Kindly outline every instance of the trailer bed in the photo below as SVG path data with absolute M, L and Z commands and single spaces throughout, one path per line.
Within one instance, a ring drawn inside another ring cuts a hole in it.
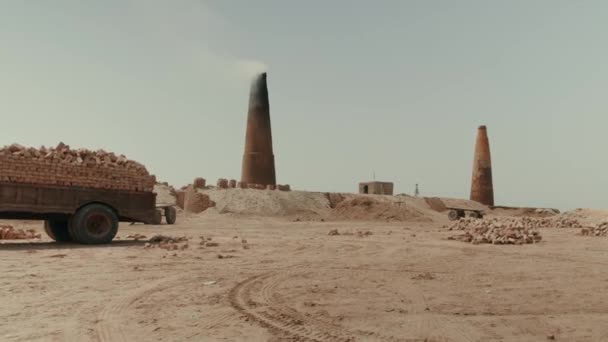
M 80 208 L 92 203 L 99 203 L 111 207 L 116 213 L 120 221 L 127 222 L 148 222 L 154 217 L 156 210 L 156 194 L 152 192 L 136 192 L 117 190 L 107 190 L 65 186 L 38 185 L 0 182 L 0 219 L 25 219 L 40 220 L 55 219 L 72 215 Z

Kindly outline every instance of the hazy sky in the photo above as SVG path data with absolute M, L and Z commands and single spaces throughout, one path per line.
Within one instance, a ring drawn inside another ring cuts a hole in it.
M 180 186 L 201 175 L 213 184 L 218 177 L 239 178 L 243 150 L 249 85 L 254 73 L 268 70 L 273 135 L 278 181 L 299 189 L 327 191 L 357 191 L 357 182 L 375 179 L 395 182 L 396 192 L 412 193 L 417 182 L 423 195 L 469 197 L 472 161 L 477 125 L 487 124 L 491 146 L 496 204 L 568 208 L 583 207 L 608 208 L 608 57 L 608 1 L 515 0 L 511 1 L 380 1 L 191 0 L 37 1 L 0 0 L 0 144 L 53 145 L 62 140 L 74 147 L 103 148 L 122 153 L 145 164 L 160 179 Z

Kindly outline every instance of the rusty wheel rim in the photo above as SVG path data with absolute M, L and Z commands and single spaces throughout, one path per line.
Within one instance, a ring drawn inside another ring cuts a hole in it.
M 108 233 L 112 227 L 112 223 L 110 219 L 106 215 L 94 213 L 88 216 L 85 225 L 85 229 L 91 234 L 97 236 L 104 235 Z

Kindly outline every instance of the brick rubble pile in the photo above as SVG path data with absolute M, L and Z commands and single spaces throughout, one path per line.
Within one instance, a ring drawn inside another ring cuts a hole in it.
M 37 233 L 32 229 L 24 231 L 23 229 L 16 229 L 9 225 L 0 225 L 0 240 L 5 240 L 28 239 L 41 239 L 41 234 Z
M 8 146 L 0 147 L 0 182 L 6 182 L 83 187 L 88 188 L 151 192 L 156 182 L 155 176 L 149 174 L 145 167 L 139 163 L 128 159 L 123 155 L 119 155 L 101 150 L 93 151 L 85 149 L 72 149 L 67 145 L 61 143 L 55 147 L 28 148 L 15 144 Z
M 582 228 L 580 234 L 584 236 L 608 236 L 608 222 L 603 222 L 594 226 Z
M 533 229 L 542 228 L 582 228 L 582 224 L 577 219 L 566 217 L 536 218 L 523 216 L 525 217 L 500 217 L 486 218 L 482 220 L 471 218 L 464 218 L 456 221 L 448 227 L 448 230 L 464 230 L 484 226 L 496 227 L 517 228 Z
M 276 185 L 270 184 L 266 185 L 262 184 L 257 184 L 242 182 L 237 182 L 235 179 L 229 180 L 223 178 L 219 178 L 217 182 L 217 188 L 221 189 L 236 188 L 245 189 L 268 190 L 291 191 L 290 185 L 287 184 L 283 185 L 278 184 Z
M 461 241 L 476 244 L 511 244 L 518 245 L 535 243 L 539 242 L 542 238 L 540 234 L 537 230 L 524 228 L 508 228 L 504 227 L 500 228 L 492 228 L 485 226 L 487 227 L 472 228 L 467 230 L 462 234 L 449 237 L 448 239 Z
M 449 230 L 463 230 L 464 234 L 454 235 L 447 239 L 466 242 L 476 244 L 513 244 L 517 245 L 537 243 L 542 239 L 540 233 L 530 221 L 510 218 L 493 219 L 462 219 L 452 225 Z
M 156 247 L 170 251 L 177 250 L 184 250 L 189 248 L 188 242 L 189 238 L 185 236 L 179 237 L 170 236 L 162 235 L 155 235 L 145 244 L 144 248 L 148 249 L 149 248 L 154 248 Z

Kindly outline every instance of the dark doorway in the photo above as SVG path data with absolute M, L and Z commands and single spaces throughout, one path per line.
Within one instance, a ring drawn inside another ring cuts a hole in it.
M 366 194 L 368 194 L 368 185 L 365 185 L 363 189 L 363 193 Z

